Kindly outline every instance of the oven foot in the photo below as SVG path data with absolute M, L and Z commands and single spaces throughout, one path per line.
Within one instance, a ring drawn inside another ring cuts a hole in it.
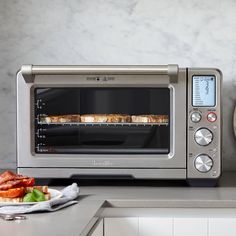
M 190 186 L 195 187 L 216 187 L 218 182 L 218 179 L 188 179 L 187 181 Z

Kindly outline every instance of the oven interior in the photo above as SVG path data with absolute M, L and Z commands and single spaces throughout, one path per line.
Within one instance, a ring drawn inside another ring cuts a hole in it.
M 168 154 L 170 150 L 170 89 L 166 87 L 131 88 L 103 87 L 43 88 L 39 87 L 34 89 L 34 94 L 35 104 L 33 113 L 35 117 L 34 130 L 35 153 L 60 154 L 156 154 Z M 111 123 L 107 122 L 53 122 L 49 123 L 45 122 L 45 117 L 68 115 L 72 115 L 100 114 L 125 114 L 129 116 L 152 115 L 164 115 L 168 117 L 168 121 L 155 123 L 149 122 L 115 122 Z

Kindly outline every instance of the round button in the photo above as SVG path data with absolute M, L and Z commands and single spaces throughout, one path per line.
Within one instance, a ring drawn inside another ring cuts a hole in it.
M 196 143 L 200 145 L 201 146 L 205 146 L 209 145 L 212 141 L 213 139 L 213 135 L 211 131 L 206 128 L 202 128 L 198 130 L 197 130 L 194 136 Z
M 207 119 L 209 122 L 215 122 L 217 120 L 217 116 L 214 112 L 210 112 L 209 114 L 208 112 Z
M 195 123 L 198 123 L 201 119 L 202 118 L 200 113 L 198 112 L 193 112 L 191 115 L 191 121 Z
M 211 169 L 213 165 L 213 161 L 209 156 L 205 154 L 200 154 L 202 155 L 197 156 L 194 163 L 196 169 L 200 172 L 205 173 L 211 170 Z

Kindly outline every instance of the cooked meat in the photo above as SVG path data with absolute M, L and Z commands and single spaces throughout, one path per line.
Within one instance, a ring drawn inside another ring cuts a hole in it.
M 25 191 L 24 187 L 19 187 L 21 188 L 13 188 L 6 190 L 1 190 L 0 193 L 0 197 L 3 198 L 16 198 L 23 197 L 25 193 Z
M 12 180 L 16 180 L 28 178 L 27 176 L 19 175 L 14 173 L 10 171 L 7 171 L 3 172 L 0 176 L 0 185 L 8 181 Z
M 11 188 L 22 187 L 28 187 L 33 186 L 35 182 L 34 178 L 26 178 L 24 179 L 17 179 L 8 181 L 1 184 L 0 185 L 0 190 L 7 190 Z
M 8 181 L 0 185 L 0 190 L 7 190 L 16 186 L 22 181 L 20 180 L 12 180 Z

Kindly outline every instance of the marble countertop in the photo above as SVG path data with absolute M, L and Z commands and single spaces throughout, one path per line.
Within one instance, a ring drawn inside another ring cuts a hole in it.
M 119 182 L 114 181 L 112 186 L 82 186 L 78 204 L 69 207 L 60 211 L 49 213 L 39 213 L 27 215 L 27 220 L 18 222 L 7 222 L 0 219 L 0 236 L 13 235 L 18 236 L 22 235 L 26 236 L 31 235 L 47 235 L 50 231 L 50 235 L 87 235 L 90 230 L 100 217 L 108 216 L 117 212 L 122 209 L 153 209 L 157 208 L 166 209 L 172 209 L 173 214 L 173 208 L 178 209 L 208 209 L 208 214 L 212 209 L 235 210 L 236 217 L 236 173 L 232 172 L 228 172 L 223 174 L 218 187 L 206 188 L 197 188 L 181 185 L 169 186 L 161 184 L 153 184 L 146 186 L 142 185 L 138 186 L 120 186 Z M 138 212 L 126 211 L 126 216 L 138 214 Z M 56 186 L 52 188 L 62 189 L 62 187 Z

